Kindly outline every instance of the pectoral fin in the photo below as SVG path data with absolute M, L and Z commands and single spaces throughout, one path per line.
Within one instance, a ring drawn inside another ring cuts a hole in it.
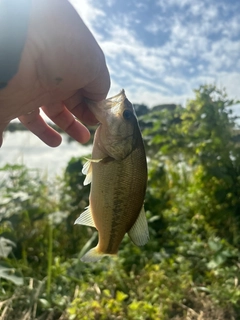
M 87 184 L 91 183 L 92 179 L 92 169 L 91 162 L 88 160 L 84 165 L 82 171 L 82 173 L 86 175 L 86 177 L 83 183 L 83 185 L 89 185 Z
M 82 173 L 86 175 L 86 177 L 83 183 L 84 186 L 90 184 L 92 181 L 92 162 L 98 163 L 99 162 L 103 160 L 101 159 L 90 159 L 84 158 L 88 161 L 84 164 L 82 171 Z
M 91 213 L 90 206 L 88 206 L 84 212 L 78 217 L 74 223 L 75 224 L 79 224 L 88 226 L 93 227 L 97 228 L 96 227 Z
M 135 223 L 132 227 L 128 233 L 129 236 L 133 242 L 135 244 L 138 246 L 142 246 L 146 244 L 148 242 L 149 238 L 148 226 L 145 213 L 144 207 L 142 207 L 141 211 Z

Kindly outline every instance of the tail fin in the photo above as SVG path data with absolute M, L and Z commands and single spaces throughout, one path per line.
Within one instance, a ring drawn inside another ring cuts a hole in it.
M 97 247 L 94 248 L 90 250 L 84 255 L 83 256 L 81 259 L 82 262 L 87 262 L 89 263 L 98 261 L 104 257 L 104 256 L 108 256 L 108 254 L 103 254 L 105 253 L 98 252 Z

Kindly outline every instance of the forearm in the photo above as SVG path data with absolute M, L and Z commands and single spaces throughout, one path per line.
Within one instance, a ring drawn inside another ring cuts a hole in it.
M 24 46 L 26 40 L 28 27 L 30 7 L 31 7 L 31 0 L 0 0 L 0 90 L 5 87 L 6 87 L 8 83 L 17 72 L 22 53 Z

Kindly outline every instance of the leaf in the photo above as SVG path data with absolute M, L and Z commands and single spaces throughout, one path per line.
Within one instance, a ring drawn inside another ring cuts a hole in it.
M 44 308 L 46 309 L 50 308 L 50 302 L 47 300 L 43 298 L 40 298 L 39 301 Z
M 0 206 L 3 206 L 11 202 L 11 198 L 9 197 L 10 198 L 4 197 L 0 197 Z
M 104 289 L 103 291 L 104 295 L 108 297 L 109 299 L 111 297 L 111 293 L 109 289 Z
M 28 193 L 22 191 L 19 191 L 12 193 L 11 196 L 13 200 L 17 200 L 22 202 L 28 200 L 30 197 Z
M 4 166 L 0 168 L 0 171 L 16 170 L 19 170 L 24 168 L 24 166 L 22 165 L 14 164 L 16 165 L 7 164 L 5 165 Z
M 10 252 L 12 251 L 12 247 L 15 246 L 14 242 L 13 242 L 10 240 L 3 237 L 0 237 L 0 257 L 7 258 Z
M 128 295 L 121 291 L 117 291 L 116 296 L 116 300 L 120 302 L 121 302 L 127 298 L 128 296 Z
M 79 254 L 79 257 L 82 257 L 91 247 L 93 242 L 96 240 L 97 236 L 97 232 L 94 232 L 91 237 L 83 247 Z
M 68 213 L 63 211 L 55 211 L 57 212 L 50 213 L 48 216 L 50 222 L 55 225 L 62 223 L 68 216 Z
M 23 285 L 23 281 L 24 282 L 22 277 L 16 275 L 16 271 L 15 269 L 6 267 L 7 266 L 0 265 L 0 278 L 2 278 L 8 280 L 12 282 L 16 285 Z
M 221 244 L 219 239 L 217 238 L 213 238 L 215 239 L 209 239 L 208 242 L 209 247 L 212 251 L 216 252 L 220 250 L 221 250 L 222 246 L 222 244 Z
M 134 300 L 129 306 L 130 309 L 133 310 L 137 310 L 139 307 L 140 302 Z

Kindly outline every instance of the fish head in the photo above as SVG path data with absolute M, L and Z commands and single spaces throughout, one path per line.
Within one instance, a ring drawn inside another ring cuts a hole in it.
M 104 149 L 107 155 L 117 160 L 121 160 L 127 157 L 136 147 L 139 139 L 142 139 L 135 111 L 131 103 L 127 98 L 123 89 L 119 94 L 111 98 L 104 100 L 99 103 L 93 103 L 89 104 L 89 107 L 99 122 L 100 126 L 98 132 L 98 144 L 100 148 Z

